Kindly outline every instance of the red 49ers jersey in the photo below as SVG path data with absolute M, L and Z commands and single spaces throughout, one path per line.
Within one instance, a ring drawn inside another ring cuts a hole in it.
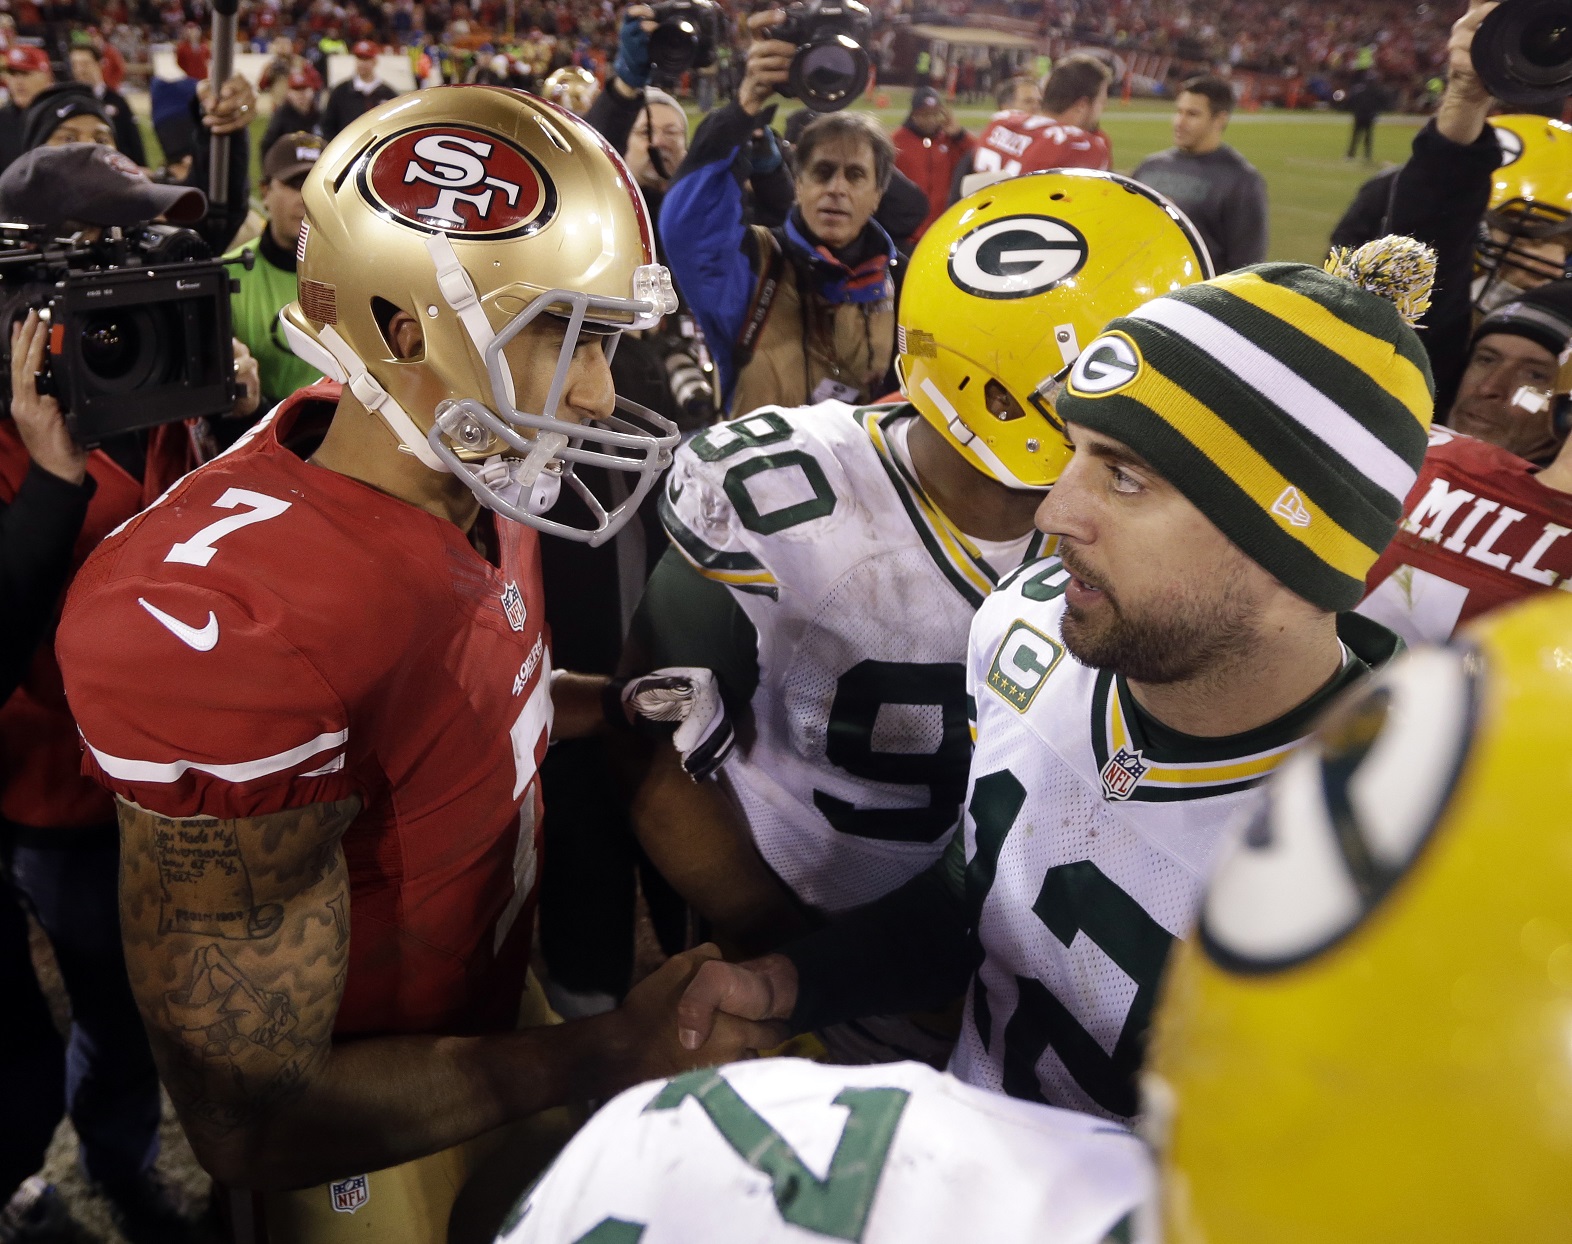
M 1051 117 L 1019 111 L 996 113 L 980 138 L 973 165 L 975 172 L 1001 171 L 1011 176 L 1057 168 L 1083 168 L 1104 171 L 1111 169 L 1111 145 L 1105 133 L 1062 124 Z
M 1423 468 L 1407 500 L 1398 533 L 1367 578 L 1367 596 L 1357 609 L 1413 642 L 1443 642 L 1459 627 L 1496 608 L 1552 588 L 1567 590 L 1572 564 L 1572 496 L 1540 485 L 1531 463 L 1486 442 L 1438 428 L 1433 430 Z
M 456 525 L 335 472 L 307 464 L 281 443 L 302 415 L 328 415 L 336 384 L 300 391 L 231 451 L 191 474 L 97 549 L 71 588 L 56 645 L 67 693 L 86 746 L 84 769 L 118 795 L 163 815 L 245 818 L 358 795 L 364 807 L 342 839 L 350 886 L 349 964 L 337 1033 L 497 1031 L 514 1025 L 529 952 L 540 818 L 537 774 L 550 726 L 549 670 L 535 531 L 499 521 L 500 566 L 479 557 Z

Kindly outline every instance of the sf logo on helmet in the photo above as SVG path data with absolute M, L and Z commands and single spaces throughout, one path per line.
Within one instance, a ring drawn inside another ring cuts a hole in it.
M 361 162 L 360 189 L 387 215 L 422 230 L 494 238 L 525 236 L 543 228 L 556 212 L 557 192 L 542 167 L 530 155 L 500 135 L 461 125 L 421 126 L 392 136 L 375 147 Z
M 1141 370 L 1142 360 L 1134 342 L 1123 333 L 1115 332 L 1104 335 L 1092 343 L 1078 358 L 1071 372 L 1068 388 L 1073 395 L 1097 397 L 1113 393 L 1134 381 Z
M 963 236 L 951 249 L 948 268 L 953 283 L 968 293 L 988 299 L 1021 299 L 1043 293 L 1079 272 L 1088 259 L 1088 245 L 1082 233 L 1063 220 L 1039 215 L 1017 215 L 991 221 Z

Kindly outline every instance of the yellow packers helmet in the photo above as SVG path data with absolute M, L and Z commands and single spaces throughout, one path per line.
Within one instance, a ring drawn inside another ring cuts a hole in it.
M 592 73 L 578 66 L 564 66 L 549 74 L 542 85 L 541 96 L 581 117 L 585 115 L 598 95 L 600 87 Z
M 976 469 L 1013 488 L 1042 489 L 1055 482 L 1072 454 L 1051 400 L 1078 356 L 1108 322 L 1156 296 L 1213 276 L 1205 244 L 1183 213 L 1161 195 L 1121 175 L 1085 170 L 1054 170 L 1003 180 L 958 201 L 932 224 L 914 250 L 904 281 L 898 314 L 897 365 L 903 393 Z
M 1416 649 L 1351 693 L 1273 777 L 1260 810 L 1214 871 L 1195 936 L 1175 952 L 1160 1004 L 1143 1088 L 1145 1123 L 1162 1156 L 1162 1244 L 1219 1244 L 1564 1240 L 1572 1223 L 1572 861 L 1572 755 L 1564 730 L 1572 714 L 1572 599 L 1551 593 L 1482 622 L 1453 647 Z
M 645 202 L 619 157 L 596 132 L 561 109 L 521 92 L 486 86 L 435 87 L 401 96 L 363 115 L 329 143 L 303 185 L 305 216 L 298 247 L 298 298 L 281 315 L 293 351 L 338 381 L 387 424 L 403 449 L 432 470 L 454 472 L 489 509 L 554 534 L 599 545 L 627 520 L 670 458 L 678 430 L 668 421 L 619 397 L 615 415 L 586 425 L 555 417 L 580 333 L 609 334 L 652 327 L 676 306 L 669 275 L 656 261 Z M 565 335 L 541 410 L 520 410 L 504 347 L 542 315 L 563 328 Z M 609 508 L 576 475 L 578 464 L 632 474 L 627 498 Z M 398 359 L 384 331 L 397 310 L 415 317 L 424 334 L 424 350 L 415 360 Z M 566 480 L 587 504 L 593 526 L 578 528 L 546 517 Z
M 1487 292 L 1500 280 L 1522 289 L 1565 276 L 1565 263 L 1535 252 L 1549 239 L 1572 239 L 1572 126 L 1542 116 L 1529 114 L 1491 117 L 1504 162 L 1493 174 L 1490 197 L 1478 247 L 1478 266 L 1487 279 L 1475 303 L 1488 309 Z M 1509 279 L 1512 268 L 1530 279 Z

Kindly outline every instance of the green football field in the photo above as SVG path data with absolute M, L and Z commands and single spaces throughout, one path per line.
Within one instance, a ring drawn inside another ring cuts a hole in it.
M 1403 162 L 1421 119 L 1396 116 L 1384 119 L 1376 128 L 1374 164 L 1344 161 L 1351 121 L 1344 113 L 1263 111 L 1236 114 L 1226 138 L 1263 172 L 1269 187 L 1271 214 L 1270 258 L 1319 263 L 1324 258 L 1330 231 L 1362 182 L 1385 165 Z M 1116 101 L 1109 104 L 1103 122 L 1112 139 L 1116 170 L 1130 172 L 1143 157 L 1171 145 L 1170 107 L 1148 100 L 1125 105 Z M 874 112 L 892 129 L 904 121 L 909 104 L 909 88 L 891 88 L 876 95 Z M 986 124 L 992 108 L 957 107 L 957 119 L 977 134 Z M 256 150 L 267 125 L 265 116 L 253 124 L 253 175 L 259 173 L 260 153 Z M 143 122 L 150 158 L 156 162 L 158 150 L 150 128 Z M 696 126 L 700 114 L 690 106 L 690 115 Z

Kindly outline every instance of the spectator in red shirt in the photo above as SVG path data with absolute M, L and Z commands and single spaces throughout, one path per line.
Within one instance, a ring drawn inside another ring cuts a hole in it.
M 896 167 L 922 189 L 929 203 L 928 213 L 913 236 L 914 242 L 946 208 L 956 169 L 976 148 L 976 139 L 959 125 L 937 91 L 921 86 L 913 92 L 911 112 L 905 122 L 893 135 L 896 152 Z
M 203 43 L 201 27 L 197 23 L 189 22 L 185 25 L 183 39 L 176 45 L 175 56 L 177 65 L 188 78 L 202 80 L 209 76 L 210 54 L 209 48 Z

